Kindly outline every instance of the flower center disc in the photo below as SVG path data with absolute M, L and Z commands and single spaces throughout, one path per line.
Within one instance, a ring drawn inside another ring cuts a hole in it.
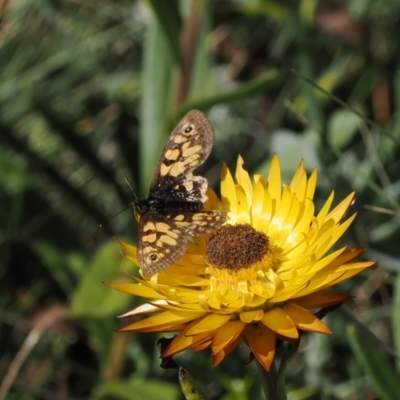
M 237 225 L 226 225 L 216 231 L 207 243 L 206 254 L 206 259 L 207 263 L 217 268 L 225 268 L 233 271 L 237 271 L 248 268 L 263 259 L 269 248 L 269 241 L 267 236 L 263 233 L 257 231 L 249 225 L 245 224 Z

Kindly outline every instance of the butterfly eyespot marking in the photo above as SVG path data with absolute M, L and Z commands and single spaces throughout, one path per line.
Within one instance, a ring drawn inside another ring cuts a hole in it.
M 158 256 L 155 254 L 151 254 L 149 257 L 151 261 L 153 261 L 157 260 Z
M 192 130 L 193 129 L 192 126 L 189 126 L 184 129 L 184 133 L 190 133 Z

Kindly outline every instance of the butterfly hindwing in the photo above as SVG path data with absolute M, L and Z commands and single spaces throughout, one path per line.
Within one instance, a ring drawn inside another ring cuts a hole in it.
M 200 236 L 205 235 L 220 227 L 226 220 L 226 215 L 223 211 L 213 210 L 211 211 L 202 211 L 194 213 L 186 212 L 177 212 L 169 216 L 174 222 L 177 228 L 183 230 L 186 235 L 193 236 Z
M 169 201 L 178 201 L 195 202 L 204 203 L 208 198 L 206 194 L 208 187 L 208 183 L 206 178 L 199 176 L 192 176 L 192 177 L 183 181 L 176 185 L 165 193 L 165 194 Z
M 187 236 L 201 236 L 209 233 L 216 229 L 224 223 L 226 219 L 226 214 L 221 211 L 214 210 L 212 211 L 204 211 L 193 213 L 191 212 L 179 211 L 165 215 L 158 213 L 147 213 L 140 219 L 138 247 L 138 256 L 140 267 L 145 275 L 150 276 L 161 271 L 179 259 L 184 253 L 187 247 Z
M 187 245 L 187 234 L 181 229 L 177 227 L 173 219 L 168 218 L 158 213 L 150 213 L 143 214 L 139 223 L 138 246 L 138 254 L 139 266 L 145 275 L 150 276 L 161 271 L 179 259 L 185 252 Z

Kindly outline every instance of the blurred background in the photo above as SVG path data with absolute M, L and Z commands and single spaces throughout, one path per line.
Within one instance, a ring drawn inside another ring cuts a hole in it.
M 400 224 L 399 213 L 400 169 L 400 56 L 400 2 L 393 0 L 167 0 L 10 0 L 0 1 L 0 399 L 127 399 L 182 400 L 176 370 L 161 369 L 155 334 L 131 334 L 114 332 L 122 324 L 115 317 L 131 309 L 137 300 L 102 285 L 103 281 L 123 281 L 125 272 L 136 273 L 136 268 L 121 257 L 114 235 L 135 244 L 138 225 L 128 209 L 102 228 L 98 227 L 129 204 L 132 194 L 124 179 L 125 173 L 139 196 L 145 196 L 162 149 L 175 123 L 193 107 L 206 112 L 217 134 L 212 155 L 197 172 L 205 175 L 217 192 L 222 161 L 233 167 L 240 153 L 248 170 L 266 175 L 272 153 L 278 153 L 287 183 L 303 157 L 308 171 L 318 167 L 317 208 L 334 189 L 337 203 L 355 189 L 358 202 L 351 208 L 359 215 L 342 242 L 352 247 L 366 246 L 365 258 L 379 261 L 379 265 L 337 288 L 357 297 L 324 319 L 335 333 L 331 336 L 304 334 L 299 353 L 291 363 L 287 378 L 290 399 L 398 399 L 400 328 Z M 249 355 L 245 346 L 212 371 L 210 354 L 186 352 L 178 358 L 214 399 L 261 399 L 261 385 L 254 365 L 246 365 Z

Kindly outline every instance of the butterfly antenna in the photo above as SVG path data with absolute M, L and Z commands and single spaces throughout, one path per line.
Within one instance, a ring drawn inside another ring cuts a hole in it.
M 124 174 L 124 178 L 127 184 L 131 190 L 133 194 L 134 199 L 133 202 L 137 204 L 138 198 L 134 190 L 133 189 L 132 185 L 131 185 L 129 180 L 127 176 L 125 175 Z
M 124 208 L 107 220 L 106 222 L 102 223 L 99 225 L 100 227 L 101 228 L 105 227 L 109 222 L 124 211 L 132 207 L 132 205 L 128 205 L 128 206 Z
M 101 229 L 102 228 L 105 226 L 113 219 L 124 211 L 130 208 L 134 207 L 134 206 L 138 201 L 138 199 L 135 192 L 134 191 L 132 186 L 129 181 L 127 176 L 125 174 L 124 176 L 125 180 L 131 190 L 133 194 L 133 203 L 130 204 L 126 207 L 121 210 L 110 218 L 105 222 L 100 224 Z

